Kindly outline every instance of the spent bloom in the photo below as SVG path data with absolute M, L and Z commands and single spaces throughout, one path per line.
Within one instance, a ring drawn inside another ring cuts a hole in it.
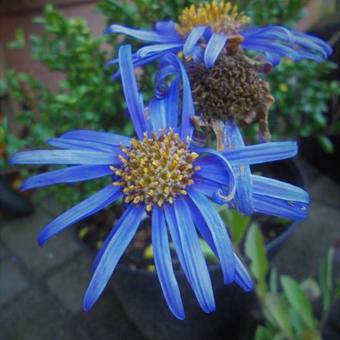
M 84 297 L 84 309 L 89 311 L 102 293 L 125 250 L 132 240 L 142 220 L 148 216 L 151 218 L 153 252 L 156 270 L 165 299 L 172 313 L 179 319 L 185 318 L 181 296 L 172 263 L 169 242 L 170 235 L 182 269 L 202 309 L 209 314 L 215 309 L 214 295 L 207 265 L 200 246 L 199 234 L 204 237 L 219 259 L 225 284 L 235 282 L 246 291 L 252 290 L 253 284 L 244 266 L 234 251 L 226 228 L 212 202 L 225 203 L 232 202 L 238 189 L 237 179 L 233 169 L 240 167 L 292 157 L 296 154 L 297 147 L 295 142 L 280 142 L 238 147 L 221 152 L 208 148 L 201 148 L 191 141 L 193 130 L 190 119 L 194 111 L 190 93 L 190 83 L 177 57 L 172 54 L 172 66 L 178 69 L 184 92 L 188 92 L 179 104 L 178 91 L 179 79 L 176 78 L 166 94 L 146 109 L 138 89 L 133 69 L 131 46 L 122 46 L 119 51 L 119 64 L 124 93 L 128 109 L 137 137 L 131 138 L 111 133 L 82 130 L 71 131 L 48 141 L 55 149 L 18 152 L 12 158 L 12 163 L 19 164 L 67 165 L 66 167 L 29 177 L 23 185 L 24 189 L 35 188 L 62 183 L 72 183 L 109 176 L 111 183 L 53 220 L 39 233 L 38 242 L 42 245 L 50 238 L 71 225 L 101 210 L 120 199 L 125 203 L 126 209 L 106 239 L 93 264 L 93 276 Z M 271 189 L 263 180 L 256 188 L 266 196 Z M 278 195 L 284 196 L 284 186 Z
M 125 34 L 145 42 L 145 46 L 141 47 L 133 56 L 134 64 L 139 65 L 145 64 L 159 58 L 169 52 L 183 53 L 184 57 L 198 61 L 203 61 L 206 67 L 213 67 L 220 54 L 224 51 L 230 54 L 240 50 L 247 50 L 259 53 L 274 66 L 278 64 L 283 56 L 296 61 L 303 59 L 309 59 L 320 62 L 327 58 L 332 52 L 331 47 L 322 40 L 314 36 L 306 34 L 277 25 L 270 25 L 262 27 L 252 26 L 250 18 L 243 13 L 238 11 L 237 5 L 233 5 L 229 2 L 221 1 L 213 1 L 191 6 L 182 11 L 176 23 L 172 21 L 158 21 L 153 30 L 135 29 L 116 24 L 109 26 L 105 32 Z M 118 60 L 111 60 L 113 64 Z

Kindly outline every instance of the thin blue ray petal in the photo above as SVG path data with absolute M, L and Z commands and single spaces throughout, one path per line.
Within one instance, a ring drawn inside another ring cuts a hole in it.
M 186 38 L 183 49 L 183 54 L 186 56 L 191 56 L 192 53 L 197 44 L 202 37 L 204 33 L 207 28 L 206 26 L 198 26 L 194 27 L 187 38 Z
M 213 33 L 211 37 L 210 38 L 205 50 L 204 57 L 204 62 L 207 68 L 214 66 L 215 62 L 223 49 L 228 39 L 227 35 L 222 33 Z
M 99 178 L 104 176 L 113 175 L 113 173 L 110 169 L 108 165 L 94 165 L 86 166 L 80 165 L 78 166 L 74 166 L 48 172 L 29 177 L 22 185 L 21 189 L 26 190 L 41 187 L 57 184 L 64 183 L 72 183 Z
M 131 58 L 131 45 L 125 45 L 120 47 L 119 52 L 119 65 L 124 93 L 126 101 L 130 115 L 132 121 L 136 132 L 139 139 L 143 139 L 144 132 L 148 132 L 149 131 L 147 123 L 144 114 L 144 106 L 142 105 L 140 95 L 138 91 L 136 79 Z
M 167 229 L 163 209 L 154 206 L 152 213 L 152 243 L 155 266 L 164 296 L 171 311 L 178 319 L 183 320 L 185 316 L 183 305 L 179 288 L 174 272 L 170 250 Z
M 156 54 L 168 52 L 167 53 L 173 52 L 177 52 L 181 50 L 183 46 L 183 43 L 175 43 L 173 44 L 157 44 L 153 45 L 145 46 L 139 49 L 136 53 L 137 57 L 142 59 L 150 57 Z
M 185 264 L 189 277 L 189 281 L 193 289 L 199 304 L 206 313 L 210 313 L 215 310 L 215 304 L 211 282 L 207 266 L 200 246 L 198 237 L 191 216 L 190 209 L 184 200 L 177 199 L 170 208 L 174 209 L 174 213 L 176 220 L 176 225 L 178 229 L 179 243 L 175 248 L 180 247 L 184 258 Z
M 46 141 L 48 142 L 46 143 L 57 148 L 65 149 L 82 150 L 88 150 L 101 151 L 113 153 L 117 155 L 120 151 L 121 150 L 119 145 L 112 145 L 104 143 L 76 139 L 64 138 L 59 137 L 61 138 L 52 138 Z
M 253 194 L 254 211 L 259 213 L 286 218 L 294 220 L 301 220 L 307 218 L 307 212 L 308 204 L 297 202 L 283 200 L 271 197 L 264 196 L 256 194 Z
M 109 153 L 97 151 L 71 150 L 35 150 L 33 151 L 27 151 L 19 152 L 13 155 L 9 161 L 13 164 L 43 164 L 50 165 L 54 164 L 65 165 L 111 165 L 116 164 L 120 162 L 116 155 Z
M 178 36 L 171 34 L 169 35 L 157 33 L 157 32 L 149 30 L 136 29 L 130 28 L 120 25 L 115 24 L 110 26 L 105 30 L 105 33 L 110 34 L 125 34 L 134 38 L 144 41 L 148 42 L 163 43 L 177 42 L 180 41 Z
M 244 165 L 260 164 L 268 162 L 290 158 L 294 157 L 297 153 L 298 149 L 297 143 L 292 141 L 285 142 L 273 142 L 254 145 L 247 146 L 242 149 L 229 150 L 223 151 L 223 154 L 233 166 Z
M 41 246 L 49 239 L 53 236 L 66 228 L 71 225 L 103 209 L 114 202 L 122 196 L 120 188 L 109 185 L 65 212 L 52 221 L 47 225 L 43 229 L 38 236 L 38 242 Z
M 143 205 L 130 204 L 129 206 L 123 214 L 115 227 L 117 229 L 114 235 L 108 244 L 96 268 L 90 283 L 86 291 L 83 304 L 84 311 L 90 310 L 101 294 L 108 282 L 116 266 L 122 255 L 134 236 L 141 222 L 145 209 Z
M 74 130 L 65 133 L 60 136 L 60 138 L 66 139 L 76 139 L 84 141 L 108 144 L 117 146 L 121 145 L 130 146 L 130 138 L 128 137 L 107 132 L 101 132 L 89 130 Z
M 258 195 L 271 197 L 280 199 L 288 201 L 296 201 L 307 204 L 310 202 L 308 193 L 304 190 L 298 187 L 285 182 L 265 177 L 254 175 L 252 175 L 253 181 L 253 193 Z
M 229 237 L 225 226 L 220 216 L 207 198 L 199 193 L 193 188 L 189 188 L 188 193 L 190 198 L 193 203 L 191 207 L 192 213 L 197 216 L 198 219 L 201 219 L 201 223 L 205 223 L 210 232 L 219 258 L 223 273 L 224 283 L 230 283 L 234 280 L 235 272 L 235 261 L 234 257 L 233 246 Z

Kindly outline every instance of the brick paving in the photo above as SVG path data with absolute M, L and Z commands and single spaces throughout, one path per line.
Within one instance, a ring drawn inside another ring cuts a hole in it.
M 36 244 L 37 232 L 62 210 L 51 198 L 39 195 L 34 198 L 37 209 L 35 214 L 26 218 L 0 221 L 0 340 L 66 340 L 70 339 L 93 340 L 125 340 L 144 339 L 126 315 L 110 287 L 106 289 L 102 297 L 89 313 L 82 312 L 82 297 L 91 277 L 90 268 L 93 257 L 76 238 L 71 229 L 63 232 L 49 242 L 42 248 Z M 300 163 L 307 177 L 307 184 L 310 190 L 313 202 L 308 220 L 304 221 L 276 257 L 274 263 L 280 272 L 290 274 L 299 279 L 316 273 L 319 261 L 333 242 L 340 237 L 338 224 L 340 219 L 340 187 L 305 162 Z

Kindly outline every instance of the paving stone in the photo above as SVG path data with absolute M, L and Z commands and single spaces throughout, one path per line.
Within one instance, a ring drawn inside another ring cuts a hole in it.
M 27 293 L 6 309 L 1 311 L 0 320 L 0 326 L 1 332 L 0 339 L 33 340 L 68 340 L 75 339 L 74 334 L 71 330 L 64 326 L 63 322 L 69 318 L 69 316 L 52 295 L 36 288 L 30 289 Z
M 301 169 L 305 183 L 306 187 L 309 189 L 311 186 L 315 181 L 315 180 L 321 176 L 321 174 L 318 169 L 311 164 L 311 163 L 304 159 L 300 157 L 295 158 L 295 159 L 297 166 Z
M 291 275 L 299 279 L 315 276 L 318 271 L 320 260 L 327 254 L 329 247 L 340 241 L 340 231 L 339 226 L 340 216 L 340 212 L 336 209 L 314 202 L 310 208 L 309 217 L 299 225 L 296 231 L 287 242 L 274 259 L 274 265 L 278 268 L 279 272 Z
M 47 271 L 60 265 L 81 249 L 81 245 L 76 240 L 71 230 L 67 230 L 62 232 L 47 242 L 43 248 L 39 247 L 36 241 L 38 233 L 51 219 L 51 217 L 39 209 L 36 213 L 28 217 L 17 220 L 8 221 L 6 225 L 0 229 L 0 236 L 2 240 L 10 250 L 24 262 L 27 267 L 40 277 L 46 273 Z
M 12 259 L 8 259 L 0 262 L 0 306 L 1 306 L 7 303 L 20 293 L 27 288 L 29 284 L 24 275 L 20 272 L 18 264 L 16 260 Z
M 340 186 L 329 178 L 325 176 L 321 176 L 317 179 L 316 179 L 310 189 L 311 196 L 313 200 L 318 202 L 322 202 L 322 204 L 337 208 L 340 208 Z
M 69 264 L 47 280 L 47 285 L 69 311 L 75 313 L 82 310 L 82 303 L 84 295 L 91 278 L 91 262 L 88 254 L 85 252 L 81 254 Z
M 3 245 L 0 241 L 0 261 L 4 259 L 9 256 L 9 252 L 8 251 L 5 247 L 4 244 Z
M 62 205 L 58 202 L 56 200 L 53 195 L 44 191 L 39 191 L 34 194 L 34 195 L 32 199 L 33 202 L 36 207 L 38 207 L 43 210 L 48 214 L 54 217 L 60 214 L 65 210 Z
M 94 306 L 89 312 L 79 314 L 78 323 L 81 324 L 91 339 L 100 340 L 114 339 L 117 340 L 143 340 L 144 336 L 140 334 L 136 328 L 127 317 L 121 306 L 110 287 L 105 290 L 103 294 Z

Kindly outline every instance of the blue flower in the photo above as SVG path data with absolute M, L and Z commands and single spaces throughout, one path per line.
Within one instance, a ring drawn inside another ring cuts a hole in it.
M 293 157 L 298 150 L 295 142 L 268 143 L 237 148 L 223 153 L 207 148 L 201 150 L 190 141 L 193 131 L 190 121 L 193 110 L 193 105 L 190 94 L 183 99 L 181 115 L 177 114 L 179 106 L 178 99 L 179 78 L 175 79 L 167 94 L 148 108 L 144 107 L 142 98 L 138 91 L 132 63 L 130 46 L 122 46 L 119 51 L 119 64 L 124 92 L 129 113 L 138 138 L 130 138 L 111 133 L 82 130 L 71 131 L 48 141 L 55 149 L 18 152 L 11 158 L 12 163 L 25 164 L 66 165 L 66 167 L 30 177 L 23 183 L 23 189 L 37 188 L 60 183 L 73 183 L 108 176 L 112 177 L 112 183 L 51 221 L 39 234 L 38 241 L 41 246 L 53 236 L 77 222 L 103 209 L 121 198 L 126 203 L 126 210 L 108 236 L 94 261 L 93 267 L 94 273 L 84 298 L 84 309 L 89 310 L 101 295 L 122 255 L 134 236 L 141 222 L 148 214 L 151 218 L 153 251 L 156 270 L 165 299 L 174 315 L 179 319 L 184 319 L 185 315 L 180 292 L 172 264 L 168 237 L 169 233 L 184 273 L 202 309 L 209 314 L 215 309 L 214 295 L 207 265 L 200 247 L 198 232 L 209 244 L 219 259 L 225 284 L 234 281 L 247 291 L 252 290 L 253 284 L 244 266 L 234 251 L 226 228 L 209 197 L 216 201 L 231 201 L 239 186 L 233 168 Z M 173 55 L 171 64 L 182 75 L 183 91 L 191 91 L 189 82 L 179 60 Z M 272 188 L 264 186 L 265 190 Z
M 242 13 L 238 13 L 237 6 L 223 1 L 219 2 L 213 1 L 210 3 L 206 2 L 197 6 L 193 5 L 183 10 L 176 25 L 174 21 L 160 21 L 156 23 L 154 30 L 134 29 L 115 24 L 108 27 L 105 33 L 125 34 L 138 39 L 147 43 L 134 54 L 133 61 L 136 66 L 145 64 L 161 57 L 168 52 L 183 52 L 185 57 L 190 57 L 197 61 L 203 60 L 207 67 L 212 67 L 220 54 L 225 48 L 230 50 L 240 47 L 245 50 L 253 51 L 263 54 L 265 58 L 275 66 L 279 63 L 282 57 L 286 57 L 296 61 L 303 59 L 309 59 L 320 62 L 327 58 L 332 52 L 331 47 L 322 40 L 314 36 L 295 31 L 278 25 L 270 25 L 263 27 L 257 27 L 249 26 L 250 19 Z M 114 59 L 108 64 L 113 64 L 118 61 Z

